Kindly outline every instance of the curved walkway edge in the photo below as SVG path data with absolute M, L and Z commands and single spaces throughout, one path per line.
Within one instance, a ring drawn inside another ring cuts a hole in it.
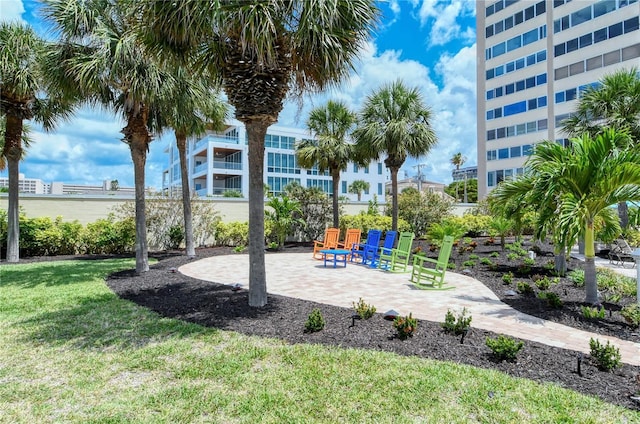
M 447 310 L 460 311 L 466 307 L 472 317 L 472 327 L 487 330 L 566 349 L 589 353 L 589 339 L 594 338 L 609 341 L 620 349 L 623 362 L 640 367 L 640 344 L 572 328 L 522 313 L 501 302 L 496 295 L 479 281 L 473 278 L 448 271 L 445 280 L 453 289 L 441 291 L 419 290 L 409 280 L 409 275 L 386 272 L 350 263 L 345 267 L 324 267 L 322 261 L 312 259 L 310 253 L 279 253 L 265 255 L 267 289 L 269 293 L 350 308 L 360 298 L 373 305 L 381 312 L 393 309 L 403 315 L 413 314 L 416 318 L 438 322 L 443 321 Z M 241 284 L 243 288 L 248 288 L 249 274 L 249 258 L 246 253 L 226 256 L 216 256 L 195 261 L 179 268 L 179 272 L 197 279 L 230 285 Z

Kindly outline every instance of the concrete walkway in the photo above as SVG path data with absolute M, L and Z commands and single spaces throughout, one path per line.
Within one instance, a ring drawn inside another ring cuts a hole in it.
M 292 297 L 349 308 L 360 298 L 375 306 L 380 313 L 393 309 L 403 315 L 412 314 L 416 318 L 438 322 L 442 322 L 448 309 L 459 313 L 465 306 L 472 317 L 472 327 L 496 332 L 553 346 L 589 353 L 589 338 L 596 338 L 604 343 L 606 339 L 619 348 L 624 363 L 640 366 L 640 344 L 579 330 L 518 312 L 498 299 L 494 293 L 477 280 L 457 273 L 447 272 L 445 280 L 448 285 L 455 286 L 452 290 L 436 291 L 416 289 L 408 280 L 410 274 L 396 274 L 349 263 L 347 267 L 325 268 L 322 261 L 312 259 L 310 253 L 280 253 L 265 255 L 268 293 Z M 249 278 L 249 258 L 247 253 L 206 258 L 179 267 L 179 272 L 197 279 L 230 285 L 238 283 L 247 289 Z

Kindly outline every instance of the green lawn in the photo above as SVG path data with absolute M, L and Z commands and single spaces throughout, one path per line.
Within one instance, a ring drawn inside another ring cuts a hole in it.
M 232 423 L 351 422 L 415 422 L 552 423 L 565 422 L 588 423 L 640 422 L 640 414 L 550 384 L 543 385 L 476 368 L 386 353 L 308 345 L 289 346 L 279 341 L 246 336 L 163 318 L 116 296 L 103 284 L 106 274 L 135 266 L 133 260 L 105 260 L 38 263 L 0 266 L 0 423 L 66 422 L 147 422 L 151 423 L 208 422 Z

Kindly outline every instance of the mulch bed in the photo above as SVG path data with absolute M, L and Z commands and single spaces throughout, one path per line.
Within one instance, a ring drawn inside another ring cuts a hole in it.
M 447 334 L 437 322 L 419 321 L 416 335 L 404 341 L 397 338 L 391 322 L 378 313 L 369 320 L 357 320 L 353 318 L 355 310 L 275 295 L 268 295 L 268 305 L 263 308 L 248 307 L 248 294 L 246 290 L 233 291 L 232 287 L 194 279 L 172 271 L 191 260 L 177 252 L 151 254 L 161 260 L 147 273 L 137 277 L 131 269 L 109 276 L 107 285 L 120 296 L 165 316 L 249 335 L 278 338 L 290 343 L 311 343 L 386 351 L 398 354 L 443 360 L 501 371 L 513 376 L 544 382 L 549 382 L 635 410 L 640 410 L 640 403 L 631 398 L 640 394 L 640 368 L 624 364 L 613 372 L 600 371 L 592 359 L 577 352 L 553 347 L 526 340 L 515 361 L 497 361 L 485 343 L 487 337 L 496 338 L 497 333 L 472 328 L 461 344 L 461 337 Z M 464 272 L 479 279 L 495 292 L 502 300 L 523 312 L 577 328 L 639 342 L 639 331 L 626 324 L 619 314 L 620 307 L 636 299 L 624 298 L 617 304 L 603 304 L 612 313 L 602 320 L 583 319 L 580 308 L 584 299 L 584 289 L 575 287 L 571 279 L 563 278 L 549 289 L 558 294 L 565 305 L 559 309 L 552 308 L 534 295 L 507 296 L 508 290 L 515 290 L 517 281 L 527 281 L 533 274 L 551 275 L 545 264 L 553 259 L 550 246 L 545 246 L 528 273 L 516 274 L 519 265 L 508 260 L 498 245 L 486 245 L 479 239 L 474 251 L 452 252 L 452 261 L 457 264 L 456 272 Z M 325 329 L 315 333 L 304 333 L 305 322 L 314 308 L 319 308 L 326 322 Z M 480 258 L 489 257 L 496 266 L 495 271 L 484 265 L 462 265 L 474 254 Z M 231 248 L 198 249 L 197 258 L 234 253 Z M 293 245 L 285 248 L 287 252 L 311 252 L 309 245 Z M 502 275 L 511 270 L 516 276 L 509 287 L 502 282 Z M 573 260 L 569 262 L 569 269 L 579 269 L 582 263 Z M 501 252 L 499 258 L 489 256 L 495 251 Z M 428 252 L 428 245 L 417 242 L 423 248 Z M 427 255 L 435 257 L 436 252 Z

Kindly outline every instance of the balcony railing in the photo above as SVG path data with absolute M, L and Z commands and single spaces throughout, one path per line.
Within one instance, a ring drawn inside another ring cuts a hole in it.
M 242 163 L 240 162 L 231 162 L 220 160 L 214 160 L 213 163 L 213 167 L 216 168 L 221 169 L 238 170 L 242 170 Z
M 197 173 L 208 170 L 207 169 L 207 165 L 208 165 L 206 162 L 195 166 L 194 169 L 194 173 Z
M 202 139 L 197 142 L 195 146 L 195 151 L 205 146 L 210 142 L 214 142 L 232 144 L 239 144 L 239 140 L 238 137 L 230 137 L 220 136 L 208 135 Z

